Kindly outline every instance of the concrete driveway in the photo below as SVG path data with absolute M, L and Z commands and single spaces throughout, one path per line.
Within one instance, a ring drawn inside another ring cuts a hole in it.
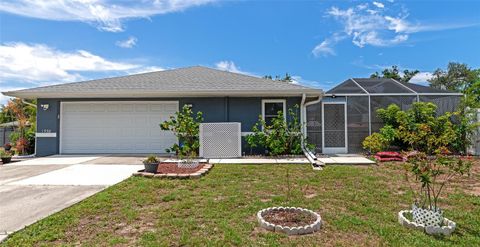
M 58 156 L 53 156 L 22 161 L 0 166 L 0 242 L 11 233 L 74 204 L 94 194 L 131 176 L 132 173 L 143 168 L 139 161 L 142 157 L 94 156 Z

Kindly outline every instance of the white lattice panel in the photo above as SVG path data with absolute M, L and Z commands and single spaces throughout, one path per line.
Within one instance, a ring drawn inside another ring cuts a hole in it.
M 241 156 L 241 123 L 200 123 L 200 156 L 206 158 L 232 158 Z

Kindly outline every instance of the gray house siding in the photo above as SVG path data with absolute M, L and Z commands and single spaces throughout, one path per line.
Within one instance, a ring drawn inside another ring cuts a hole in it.
M 272 99 L 272 97 L 214 97 L 210 98 L 119 98 L 97 99 L 38 99 L 37 128 L 37 133 L 47 132 L 56 133 L 56 137 L 37 137 L 36 156 L 45 156 L 59 154 L 59 142 L 61 134 L 60 129 L 60 102 L 89 101 L 166 101 L 170 100 L 175 101 L 179 101 L 179 108 L 186 104 L 190 104 L 195 112 L 200 110 L 203 114 L 204 122 L 238 122 L 242 123 L 242 132 L 250 132 L 262 111 L 261 99 Z M 301 97 L 274 97 L 274 99 L 286 99 L 287 105 L 287 109 L 301 103 Z M 246 145 L 245 141 L 243 141 L 243 151 L 248 153 L 250 149 Z M 42 110 L 41 104 L 49 104 L 48 110 Z
M 37 156 L 45 156 L 54 154 L 58 154 L 59 146 L 59 123 L 60 105 L 60 101 L 56 99 L 37 99 L 37 133 L 41 133 L 46 132 L 56 133 L 56 137 L 37 137 L 36 140 L 36 152 L 35 150 Z M 46 110 L 42 110 L 41 105 L 48 104 L 49 108 Z

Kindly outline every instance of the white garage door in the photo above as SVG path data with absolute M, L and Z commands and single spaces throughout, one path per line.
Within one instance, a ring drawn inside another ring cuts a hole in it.
M 171 147 L 173 143 L 177 143 L 177 139 L 172 132 L 162 131 L 159 126 L 160 123 L 166 120 L 178 110 L 178 102 L 174 101 L 166 102 L 62 102 L 61 109 L 60 148 L 60 153 L 64 154 L 85 153 L 140 153 L 144 154 L 157 153 L 166 153 L 165 149 Z

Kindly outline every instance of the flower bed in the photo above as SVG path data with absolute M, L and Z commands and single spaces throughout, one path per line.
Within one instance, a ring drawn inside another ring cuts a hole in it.
M 198 178 L 202 176 L 208 172 L 213 166 L 212 164 L 201 164 L 194 168 L 186 168 L 178 167 L 178 164 L 175 162 L 168 162 L 164 163 L 160 163 L 156 173 L 145 172 L 143 169 L 133 174 L 134 176 L 138 176 L 158 178 L 180 178 L 184 179 L 189 178 Z
M 296 207 L 274 207 L 270 208 L 264 209 L 257 213 L 257 218 L 260 226 L 270 231 L 286 233 L 288 235 L 296 235 L 309 234 L 319 230 L 321 226 L 321 219 L 320 215 L 310 210 Z
M 441 235 L 450 236 L 455 229 L 456 227 L 456 223 L 446 218 L 443 218 L 442 226 L 426 226 L 423 224 L 419 224 L 414 222 L 413 219 L 411 222 L 406 216 L 407 212 L 408 213 L 412 214 L 412 210 L 403 210 L 398 213 L 398 219 L 399 223 L 405 227 L 422 231 L 430 235 Z

